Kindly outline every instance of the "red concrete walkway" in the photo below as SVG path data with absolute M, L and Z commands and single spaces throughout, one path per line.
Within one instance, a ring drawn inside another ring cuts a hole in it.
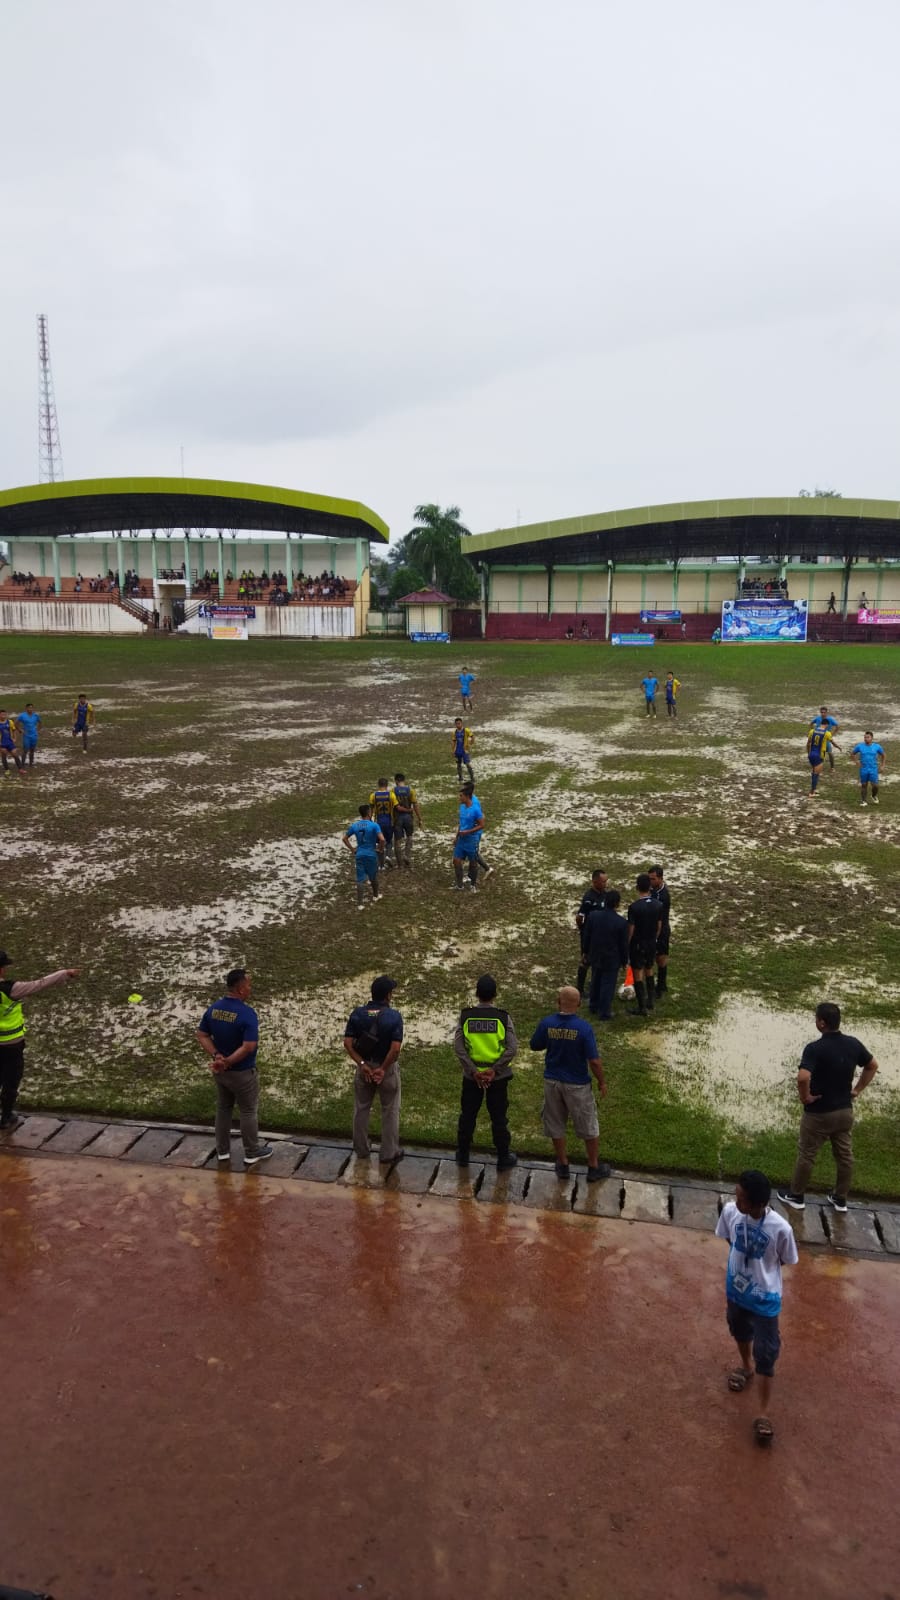
M 88 1157 L 0 1164 L 0 1416 L 0 1583 L 48 1589 L 60 1600 L 245 1600 L 326 1600 L 356 1593 L 374 1600 L 552 1598 L 557 1600 L 883 1600 L 900 1594 L 895 1462 L 900 1458 L 899 1275 L 892 1264 L 805 1253 L 789 1280 L 774 1448 L 764 1454 L 751 1441 L 752 1394 L 729 1396 L 723 1384 L 731 1353 L 721 1304 L 725 1246 L 701 1234 L 647 1225 L 319 1185 L 120 1166 Z

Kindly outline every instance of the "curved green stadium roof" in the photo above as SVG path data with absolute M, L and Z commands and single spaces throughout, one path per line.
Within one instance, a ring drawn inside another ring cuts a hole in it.
M 374 512 L 359 502 L 258 484 L 188 478 L 150 478 L 138 477 L 65 481 L 0 490 L 0 538 L 177 528 L 231 529 L 320 535 L 331 539 L 360 538 L 387 544 L 389 528 Z
M 790 497 L 717 500 L 653 505 L 504 529 L 473 535 L 464 541 L 464 554 L 478 562 L 511 564 L 674 559 L 717 554 L 777 556 L 836 555 L 849 560 L 863 555 L 900 557 L 900 501 L 824 497 Z

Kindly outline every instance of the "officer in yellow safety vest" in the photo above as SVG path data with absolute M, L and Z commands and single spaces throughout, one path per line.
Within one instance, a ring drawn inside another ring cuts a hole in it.
M 518 1158 L 512 1151 L 508 1120 L 508 1090 L 512 1072 L 510 1064 L 518 1051 L 518 1042 L 510 1014 L 495 1005 L 497 985 L 493 976 L 485 975 L 478 979 L 476 986 L 476 1004 L 462 1010 L 453 1043 L 455 1052 L 464 1070 L 455 1161 L 459 1167 L 468 1167 L 471 1143 L 482 1104 L 486 1102 L 497 1156 L 497 1171 L 503 1171 L 516 1166 Z
M 12 963 L 11 957 L 0 949 L 0 1132 L 11 1132 L 25 1120 L 16 1114 L 15 1109 L 17 1094 L 24 1070 L 24 1049 L 26 1026 L 21 1001 L 30 996 L 44 991 L 79 976 L 80 968 L 63 969 L 33 981 L 13 981 L 6 978 L 6 970 Z

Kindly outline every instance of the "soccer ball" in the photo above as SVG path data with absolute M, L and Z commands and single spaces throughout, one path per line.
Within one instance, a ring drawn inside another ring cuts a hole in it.
M 619 989 L 619 998 L 625 1000 L 630 1000 L 635 998 L 635 989 L 633 984 L 623 983 Z

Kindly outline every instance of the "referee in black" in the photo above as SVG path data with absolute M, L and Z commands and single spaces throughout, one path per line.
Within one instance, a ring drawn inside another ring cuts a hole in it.
M 581 957 L 576 976 L 576 982 L 580 995 L 584 997 L 587 974 L 590 965 L 586 951 L 587 920 L 591 913 L 605 908 L 608 879 L 606 872 L 598 867 L 592 871 L 590 885 L 583 895 L 575 920 L 579 933 L 581 948 Z
M 656 995 L 661 996 L 667 992 L 667 972 L 670 944 L 670 910 L 671 900 L 669 888 L 664 881 L 664 868 L 660 864 L 649 868 L 648 874 L 651 884 L 651 899 L 659 906 L 661 913 L 661 924 L 656 944 Z
M 638 875 L 636 881 L 638 897 L 628 908 L 629 961 L 632 967 L 637 1005 L 637 1014 L 645 1015 L 653 1009 L 653 969 L 656 958 L 657 943 L 662 925 L 660 907 L 651 897 L 651 882 L 649 874 L 645 872 Z

